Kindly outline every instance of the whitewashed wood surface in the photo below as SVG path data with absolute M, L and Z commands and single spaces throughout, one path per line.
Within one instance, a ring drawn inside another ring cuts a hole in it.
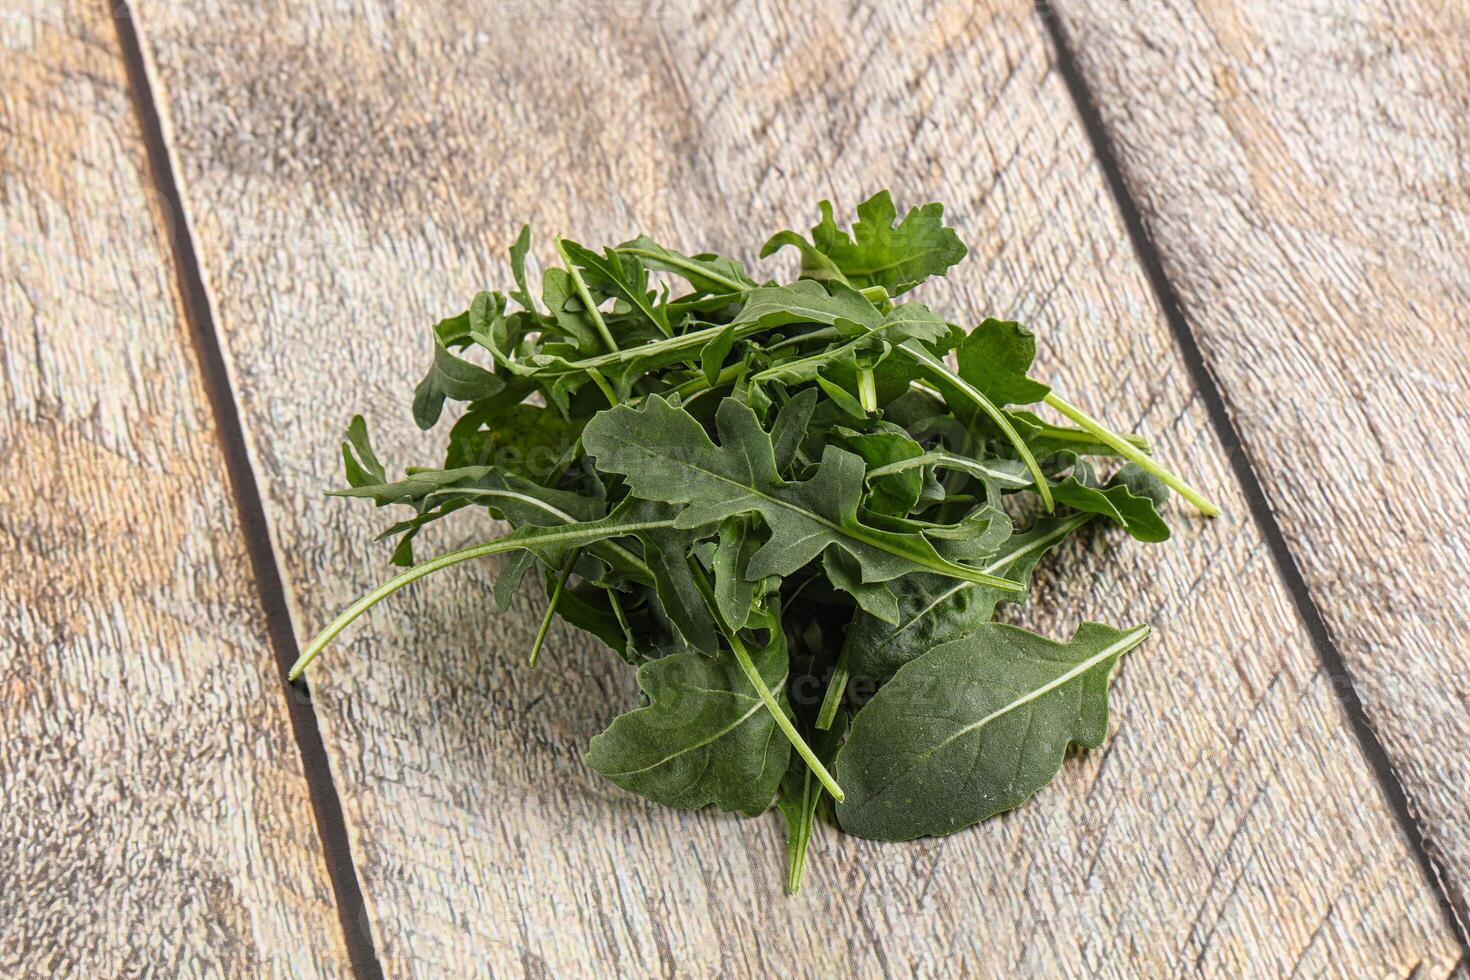
M 1291 296 L 1320 288 L 1319 252 L 1283 236 L 1265 299 L 1243 288 L 1263 260 L 1210 210 L 1195 220 L 1167 186 L 1208 201 L 1213 170 L 1159 135 L 1186 132 L 1200 114 L 1190 76 L 1155 88 L 1127 75 L 1133 34 L 1082 4 L 1059 11 L 1066 30 L 1104 40 L 1078 56 L 1129 191 L 1121 210 L 1040 14 L 1028 3 L 602 4 L 483 2 L 223 3 L 201 0 L 129 7 L 148 66 L 145 98 L 159 107 L 189 237 L 222 347 L 298 638 L 389 570 L 371 509 L 321 497 L 338 479 L 337 436 L 354 411 L 369 415 L 385 458 L 400 465 L 434 458 L 407 416 L 408 395 L 427 358 L 427 326 L 508 275 L 501 256 L 522 221 L 592 243 L 645 231 L 678 246 L 752 254 L 772 229 L 808 223 L 824 195 L 846 208 L 885 185 L 906 205 L 939 198 L 973 250 L 953 285 L 924 296 L 962 319 L 997 313 L 1031 322 L 1043 339 L 1043 375 L 1120 426 L 1139 430 L 1226 506 L 1226 517 L 1206 523 L 1175 506 L 1176 538 L 1153 548 L 1101 533 L 1052 557 L 1022 623 L 1058 635 L 1085 618 L 1156 624 L 1157 636 L 1126 665 L 1115 689 L 1115 734 L 1107 749 L 1069 762 L 1057 784 L 1019 812 L 946 840 L 882 846 L 822 832 L 799 897 L 781 895 L 781 823 L 664 811 L 605 784 L 580 761 L 587 738 L 633 701 L 633 679 L 612 654 L 560 627 L 534 674 L 521 662 L 542 610 L 531 598 L 503 617 L 486 600 L 491 569 L 465 569 L 427 580 L 366 619 L 314 669 L 315 709 L 346 823 L 367 928 L 342 930 L 318 854 L 311 901 L 271 910 L 269 889 L 299 871 L 253 854 L 231 871 L 311 951 L 283 961 L 269 929 L 229 960 L 204 933 L 165 951 L 226 972 L 332 973 L 366 949 L 389 976 L 705 974 L 1450 975 L 1465 953 L 1434 870 L 1452 868 L 1454 768 L 1439 783 L 1394 733 L 1453 731 L 1453 686 L 1429 703 L 1380 696 L 1372 681 L 1396 667 L 1446 668 L 1433 620 L 1418 645 L 1359 653 L 1349 628 L 1396 630 L 1365 587 L 1330 581 L 1328 555 L 1370 548 L 1366 521 L 1317 507 L 1286 452 L 1299 444 L 1330 458 L 1352 430 L 1312 428 L 1316 404 L 1269 402 L 1274 377 L 1337 400 L 1357 382 L 1304 377 L 1301 347 L 1245 360 Z M 182 687 L 220 701 L 168 714 L 169 732 L 194 724 L 237 753 L 279 740 L 276 796 L 306 813 L 270 844 L 312 842 L 313 824 L 219 461 L 175 485 L 214 488 L 216 518 L 158 508 L 185 546 L 236 562 L 213 573 L 241 598 L 209 623 L 238 622 L 232 665 L 253 664 L 256 694 L 229 700 L 213 678 Z M 1131 207 L 1138 207 L 1240 433 L 1316 606 L 1302 606 L 1251 498 L 1258 488 L 1231 462 L 1203 389 L 1130 236 Z M 118 61 L 118 36 L 101 16 L 78 47 L 38 47 L 6 69 L 45 95 L 2 103 L 21 133 L 49 124 L 51 75 Z M 150 207 L 125 93 L 81 93 L 72 112 L 122 128 L 101 143 L 133 169 L 137 209 Z M 187 375 L 195 357 L 172 293 L 126 311 Z M 1391 765 L 1377 766 L 1305 609 L 1320 608 Z M 144 962 L 155 949 L 72 911 L 72 943 Z M 194 433 L 201 459 L 214 453 L 208 401 L 195 389 L 168 419 Z M 41 854 L 57 845 L 32 828 L 55 820 L 67 801 L 40 797 L 12 839 Z M 1374 376 L 1351 352 L 1364 321 L 1341 317 L 1332 341 L 1350 379 Z M 239 789 L 171 755 L 204 807 Z M 1321 489 L 1385 506 L 1391 475 Z M 1396 210 L 1359 234 L 1386 243 L 1420 229 Z M 127 366 L 98 360 L 93 389 L 127 393 Z M 176 275 L 166 245 L 134 262 L 168 288 Z M 1357 86 L 1325 77 L 1319 91 L 1368 113 Z M 100 211 L 63 187 L 57 205 L 83 225 Z M 15 313 L 0 325 L 7 353 L 35 332 Z M 1411 827 L 1395 806 L 1394 786 L 1427 801 Z M 1290 111 L 1285 82 L 1258 95 L 1265 113 Z M 140 632 L 175 657 L 184 640 L 146 622 Z M 61 771 L 91 786 L 85 753 L 72 752 Z M 1447 478 L 1468 469 L 1446 444 L 1434 460 Z M 1411 486 L 1414 431 L 1393 442 Z M 39 972 L 35 936 L 7 962 Z M 1417 593 L 1407 587 L 1381 599 L 1411 617 Z M 93 509 L 82 471 L 71 477 L 79 515 Z M 88 614 L 111 623 L 118 609 L 77 595 Z M 1417 186 L 1382 172 L 1383 188 L 1408 198 Z M 4 156 L 6 188 L 30 172 Z M 486 532 L 465 524 L 445 545 Z
M 0 974 L 9 977 L 160 975 L 334 975 L 345 973 L 346 956 L 300 760 L 190 337 L 169 252 L 175 217 L 154 193 L 113 24 L 102 5 L 71 9 L 5 10 L 0 23 L 0 398 L 0 866 Z
M 1150 2 L 1120 18 L 1113 3 L 1065 0 L 1057 4 L 1170 282 L 1178 291 L 1183 313 L 1224 396 L 1332 645 L 1400 784 L 1462 922 L 1470 912 L 1470 621 L 1465 598 L 1470 592 L 1470 172 L 1470 4 L 1441 0 L 1375 3 L 1323 0 L 1307 4 Z

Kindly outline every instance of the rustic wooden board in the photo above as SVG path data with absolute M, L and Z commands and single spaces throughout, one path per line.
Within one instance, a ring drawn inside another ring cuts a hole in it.
M 154 196 L 114 27 L 104 6 L 9 4 L 0 9 L 0 341 L 0 608 L 5 609 L 0 654 L 0 972 L 8 976 L 111 976 L 153 971 L 169 975 L 339 975 L 347 972 L 328 879 L 294 740 L 174 277 L 168 237 L 175 218 Z
M 1114 4 L 1064 0 L 1058 6 L 1120 156 L 1121 168 L 1220 387 L 1307 584 L 1395 769 L 1461 916 L 1470 915 L 1470 685 L 1464 665 L 1470 634 L 1465 606 L 1470 580 L 1470 269 L 1470 6 L 1457 2 L 1364 4 L 1343 0 L 1284 5 L 1256 0 L 1207 4 L 1164 2 L 1119 18 Z
M 632 702 L 633 677 L 597 645 L 559 628 L 538 672 L 520 666 L 541 608 L 531 601 L 506 617 L 491 612 L 488 569 L 459 569 L 403 594 L 328 654 L 313 677 L 380 955 L 390 974 L 500 972 L 753 974 L 780 971 L 1161 973 L 1168 970 L 1448 974 L 1457 945 L 1368 768 L 1236 485 L 1129 244 L 1029 4 L 745 6 L 667 4 L 365 3 L 330 12 L 278 0 L 245 8 L 219 2 L 148 7 L 142 31 L 152 53 L 302 635 L 387 571 L 385 548 L 368 543 L 383 516 L 320 496 L 337 478 L 336 435 L 358 409 L 374 420 L 385 458 L 402 463 L 433 459 L 407 417 L 407 393 L 427 360 L 427 325 L 507 274 L 500 255 L 522 220 L 595 243 L 642 229 L 687 247 L 709 246 L 750 256 L 766 231 L 810 219 L 821 194 L 850 208 L 861 192 L 891 184 L 912 204 L 920 193 L 946 199 L 974 250 L 956 289 L 926 296 L 972 318 L 993 309 L 1031 320 L 1046 338 L 1046 370 L 1121 426 L 1143 429 L 1229 509 L 1213 524 L 1184 516 L 1175 542 L 1147 550 L 1104 534 L 1059 556 L 1024 620 L 1057 635 L 1083 618 L 1156 623 L 1159 636 L 1125 666 L 1111 748 L 1067 765 L 1059 783 L 1016 814 L 946 840 L 887 847 L 824 833 L 799 898 L 780 896 L 780 821 L 663 812 L 604 784 L 579 761 L 586 739 Z

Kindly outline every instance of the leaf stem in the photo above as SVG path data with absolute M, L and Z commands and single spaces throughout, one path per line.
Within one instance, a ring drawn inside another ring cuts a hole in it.
M 859 399 L 864 411 L 871 413 L 876 412 L 878 408 L 876 387 L 874 371 L 870 368 L 861 368 L 857 374 L 857 380 L 859 392 Z
M 555 241 L 556 248 L 564 261 L 577 293 L 609 351 L 614 353 L 618 352 L 619 348 L 608 329 L 596 304 L 593 300 L 586 284 L 565 246 L 566 240 L 558 236 Z
M 716 337 L 731 325 L 716 325 L 668 338 L 644 343 L 625 351 L 621 350 L 576 361 L 565 362 L 561 369 L 582 371 L 651 357 L 663 354 L 701 346 Z M 733 339 L 740 340 L 769 329 L 758 322 L 749 322 L 736 326 Z
M 788 868 L 787 893 L 791 895 L 797 894 L 804 876 L 804 871 L 811 839 L 815 814 L 814 809 L 819 804 L 811 799 L 814 793 L 819 796 L 823 790 L 813 787 L 813 774 L 809 769 L 803 776 L 803 790 L 798 823 L 791 846 L 791 852 Z
M 1083 442 L 1094 441 L 1098 438 L 1089 431 L 1079 428 L 1044 424 L 1040 426 L 1040 435 L 1062 441 Z M 1131 443 L 1144 453 L 1151 453 L 1151 447 L 1146 438 L 1137 433 L 1116 433 L 1123 439 Z
M 777 702 L 758 671 L 743 643 L 732 630 L 727 637 L 739 665 L 780 728 L 797 752 L 827 790 L 839 803 L 845 799 L 845 795 L 835 780 L 803 739 Z
M 556 609 L 558 605 L 573 567 L 582 550 L 578 547 L 570 553 L 559 573 L 549 598 L 548 604 L 537 632 L 529 660 L 530 667 L 534 668 L 548 632 Z
M 930 451 L 923 454 L 880 466 L 868 471 L 865 479 L 870 482 L 882 477 L 933 464 L 963 471 L 987 480 L 992 480 L 1006 487 L 1023 488 L 1029 485 L 1027 481 L 1011 473 L 995 470 L 983 462 L 943 451 Z
M 850 670 L 848 662 L 849 648 L 845 643 L 836 663 L 815 723 L 816 729 L 824 731 L 829 730 L 833 723 L 849 682 Z
M 1207 517 L 1215 517 L 1221 513 L 1220 509 L 1200 492 L 1188 484 L 1180 477 L 1161 466 L 1137 447 L 1052 391 L 1045 399 L 1045 403 L 1063 414 L 1104 443 L 1179 493 Z
M 691 560 L 689 564 L 690 574 L 709 610 L 730 645 L 737 662 L 764 705 L 795 750 L 832 796 L 840 803 L 846 798 L 843 791 L 796 729 L 776 700 L 750 656 L 736 629 L 731 629 L 720 612 L 713 596 L 711 585 L 703 569 Z M 773 629 L 782 629 L 778 622 Z
M 552 543 L 580 542 L 672 526 L 672 520 L 627 523 L 613 530 L 605 526 L 590 527 L 582 525 L 567 527 L 559 534 L 515 537 L 515 532 L 504 537 L 441 555 L 408 569 L 360 597 L 349 606 L 308 644 L 288 673 L 288 680 L 295 680 L 332 640 L 365 612 L 389 596 L 421 578 L 447 567 L 482 557 Z
M 609 384 L 602 372 L 595 368 L 589 368 L 586 372 L 607 399 L 610 406 L 615 406 L 620 403 L 614 391 Z
M 989 398 L 954 372 L 915 342 L 907 341 L 898 346 L 912 357 L 930 377 L 932 382 L 953 387 L 983 410 L 999 428 L 1015 449 L 1032 476 L 1046 511 L 1051 512 L 1055 507 L 1048 483 L 1032 453 L 1005 415 Z

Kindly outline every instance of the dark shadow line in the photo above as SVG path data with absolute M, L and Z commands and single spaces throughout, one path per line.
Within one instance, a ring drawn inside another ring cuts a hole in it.
M 1445 919 L 1465 952 L 1470 952 L 1470 911 L 1463 896 L 1454 889 L 1444 867 L 1434 854 L 1386 749 L 1375 730 L 1345 660 L 1332 635 L 1283 532 L 1229 410 L 1223 391 L 1214 377 L 1184 313 L 1183 303 L 1164 268 L 1160 249 L 1151 236 L 1130 191 L 1103 117 L 1088 87 L 1059 16 L 1047 0 L 1036 0 L 1035 6 L 1054 47 L 1057 68 L 1074 103 L 1137 256 L 1170 327 L 1215 430 L 1226 451 L 1253 518 L 1265 538 L 1278 571 L 1291 596 L 1328 676 L 1347 679 L 1346 687 L 1333 685 L 1365 758 L 1373 772 L 1427 880 L 1437 889 Z
M 143 136 L 148 166 L 155 190 L 165 208 L 178 289 L 216 427 L 238 515 L 300 757 L 351 966 L 358 977 L 373 980 L 384 976 L 372 936 L 341 805 L 306 682 L 287 683 L 286 674 L 298 651 L 287 601 L 231 382 L 171 159 L 148 68 L 128 3 L 111 6 L 125 66 L 132 102 Z

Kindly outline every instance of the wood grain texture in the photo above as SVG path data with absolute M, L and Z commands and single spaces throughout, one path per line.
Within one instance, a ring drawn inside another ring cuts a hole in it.
M 632 673 L 591 641 L 558 627 L 536 673 L 521 666 L 540 612 L 539 602 L 494 615 L 487 568 L 459 568 L 396 597 L 320 661 L 314 683 L 380 954 L 390 974 L 766 974 L 771 972 L 1160 974 L 1164 972 L 1447 975 L 1458 949 L 1360 751 L 1240 495 L 1135 258 L 1029 4 L 691 4 L 355 3 L 336 12 L 277 0 L 246 8 L 220 2 L 148 7 L 142 30 L 158 67 L 204 263 L 210 276 L 301 634 L 388 572 L 385 548 L 369 543 L 383 516 L 320 495 L 338 480 L 337 435 L 356 410 L 374 420 L 384 457 L 400 464 L 434 459 L 407 416 L 408 393 L 429 356 L 427 325 L 508 274 L 500 256 L 522 221 L 593 243 L 643 230 L 686 248 L 710 247 L 750 256 L 769 230 L 810 219 L 823 194 L 850 208 L 865 191 L 892 184 L 906 202 L 942 198 L 974 250 L 953 286 L 924 298 L 965 318 L 996 310 L 1033 322 L 1045 341 L 1044 373 L 1124 427 L 1142 429 L 1228 508 L 1222 521 L 1181 520 L 1177 540 L 1153 549 L 1099 534 L 1057 556 L 1023 621 L 1058 636 L 1084 618 L 1157 624 L 1159 636 L 1129 662 L 1116 688 L 1116 735 L 1108 749 L 1067 764 L 1058 784 L 1017 813 L 946 840 L 887 846 L 821 833 L 799 898 L 782 898 L 780 822 L 663 811 L 604 784 L 579 761 L 587 739 L 634 700 Z M 465 525 L 444 546 L 485 533 Z
M 346 972 L 332 895 L 282 694 L 178 295 L 168 246 L 173 217 L 154 196 L 114 28 L 103 6 L 7 4 L 0 10 L 0 374 L 0 610 L 0 974 L 10 977 L 164 975 L 338 975 Z
M 1470 912 L 1470 677 L 1464 666 L 1470 635 L 1465 599 L 1470 587 L 1470 296 L 1470 6 L 1457 2 L 1317 0 L 1305 4 L 1148 2 L 1119 17 L 1113 3 L 1065 0 L 1058 4 L 1135 196 L 1287 539 L 1401 782 L 1462 916 Z

